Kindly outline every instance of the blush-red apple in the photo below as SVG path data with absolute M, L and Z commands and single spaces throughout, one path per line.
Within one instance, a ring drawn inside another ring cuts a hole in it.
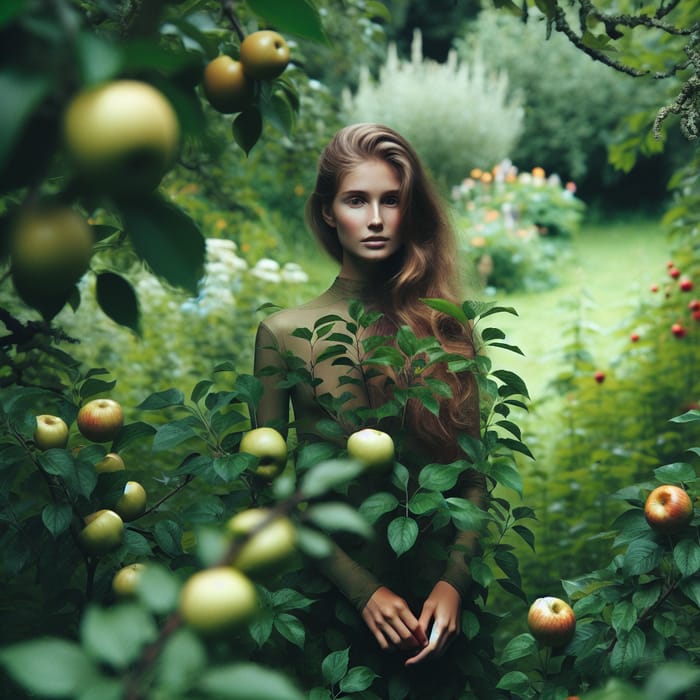
M 691 520 L 693 516 L 693 504 L 689 495 L 683 488 L 670 484 L 664 484 L 652 490 L 646 500 L 644 508 L 645 518 L 652 529 L 665 534 L 675 533 L 684 528 Z
M 77 425 L 82 435 L 89 440 L 99 443 L 109 442 L 115 439 L 123 427 L 124 419 L 122 407 L 117 401 L 107 398 L 100 398 L 89 401 L 81 408 L 77 417 Z
M 569 643 L 574 635 L 576 624 L 576 618 L 573 610 L 569 604 L 559 598 L 551 596 L 537 598 L 530 607 L 527 619 L 527 623 L 531 633 L 536 640 L 544 646 L 555 647 L 560 647 Z

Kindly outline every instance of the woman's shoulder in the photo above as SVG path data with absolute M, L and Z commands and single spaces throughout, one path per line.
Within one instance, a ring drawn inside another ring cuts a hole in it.
M 337 295 L 333 293 L 333 286 L 320 295 L 302 304 L 295 306 L 274 311 L 263 320 L 260 325 L 268 330 L 276 336 L 288 335 L 298 328 L 303 327 L 311 328 L 317 319 L 324 315 L 334 313 L 343 313 L 347 306 L 347 300 L 339 299 Z

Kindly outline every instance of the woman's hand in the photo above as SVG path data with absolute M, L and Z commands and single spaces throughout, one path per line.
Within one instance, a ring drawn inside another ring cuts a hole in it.
M 460 631 L 461 603 L 461 597 L 458 591 L 450 584 L 445 581 L 438 581 L 424 603 L 419 620 L 420 627 L 424 632 L 431 628 L 429 643 L 416 654 L 408 659 L 404 664 L 407 666 L 419 663 L 427 658 L 437 658 L 442 654 L 448 644 Z
M 376 590 L 367 603 L 362 611 L 362 617 L 382 649 L 387 650 L 393 647 L 401 649 L 412 649 L 424 647 L 428 642 L 424 627 L 414 615 L 405 600 L 386 587 L 382 586 Z

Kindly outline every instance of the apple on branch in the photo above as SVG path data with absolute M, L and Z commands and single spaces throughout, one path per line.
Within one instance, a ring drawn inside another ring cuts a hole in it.
M 367 469 L 379 470 L 391 467 L 394 461 L 395 453 L 394 441 L 388 433 L 374 428 L 363 428 L 351 434 L 348 438 L 346 447 L 347 447 L 348 456 L 363 463 Z
M 116 548 L 122 543 L 124 534 L 124 526 L 121 517 L 114 511 L 107 509 L 102 509 L 88 515 L 84 519 L 86 524 L 79 536 L 81 544 L 86 552 L 93 556 L 103 555 Z
M 134 563 L 125 566 L 118 570 L 112 580 L 112 589 L 117 596 L 123 598 L 133 596 L 137 588 L 139 579 L 145 567 L 144 563 Z
M 180 594 L 178 609 L 184 621 L 197 631 L 207 634 L 221 632 L 246 623 L 254 616 L 258 606 L 257 592 L 252 582 L 242 573 L 231 567 L 222 566 L 202 570 L 192 575 L 185 583 Z
M 652 490 L 646 500 L 644 508 L 645 518 L 652 529 L 658 532 L 666 534 L 672 534 L 682 530 L 693 518 L 693 503 L 688 493 L 680 487 L 669 484 L 664 484 Z
M 37 425 L 33 436 L 34 442 L 38 449 L 44 451 L 53 448 L 65 448 L 67 444 L 69 435 L 69 430 L 67 424 L 59 417 L 47 414 L 43 414 L 36 417 L 36 421 Z
M 529 609 L 527 619 L 527 623 L 532 635 L 540 644 L 550 647 L 562 647 L 570 642 L 575 632 L 576 620 L 574 612 L 570 605 L 557 597 L 548 596 L 535 599 Z
M 260 427 L 251 430 L 246 433 L 240 443 L 240 452 L 250 454 L 258 458 L 259 462 L 254 471 L 256 475 L 266 479 L 271 479 L 281 473 L 286 464 L 288 453 L 286 441 L 280 432 L 271 427 Z
M 115 505 L 114 509 L 124 521 L 130 521 L 134 520 L 142 515 L 146 508 L 147 498 L 147 494 L 143 486 L 138 481 L 128 481 L 124 488 L 124 492 Z
M 243 111 L 251 102 L 253 97 L 253 84 L 244 71 L 242 63 L 226 55 L 221 55 L 209 62 L 205 68 L 203 78 L 203 90 L 209 104 L 218 111 L 225 114 Z
M 115 439 L 123 427 L 124 417 L 121 405 L 116 400 L 105 398 L 100 398 L 89 401 L 79 411 L 77 418 L 78 429 L 86 439 L 99 443 L 110 442 Z
M 272 510 L 265 508 L 252 508 L 238 513 L 229 519 L 227 526 L 228 531 L 235 536 L 251 535 L 241 548 L 233 561 L 235 567 L 247 573 L 262 573 L 285 561 L 295 551 L 296 539 L 296 531 L 291 520 L 286 516 L 271 517 Z M 269 519 L 265 525 L 261 524 Z
M 278 32 L 267 30 L 255 31 L 246 37 L 240 45 L 240 60 L 247 75 L 256 80 L 271 80 L 279 76 L 285 69 L 289 62 L 290 56 L 289 46 L 284 38 Z

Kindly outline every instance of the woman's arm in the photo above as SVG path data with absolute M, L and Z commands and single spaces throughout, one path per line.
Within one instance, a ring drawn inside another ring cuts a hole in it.
M 263 393 L 258 405 L 256 414 L 250 418 L 253 427 L 268 426 L 278 429 L 285 437 L 288 429 L 290 393 L 288 389 L 279 387 L 280 380 L 284 377 L 286 366 L 276 337 L 263 321 L 259 326 L 256 334 L 254 360 L 254 374 L 262 383 Z

